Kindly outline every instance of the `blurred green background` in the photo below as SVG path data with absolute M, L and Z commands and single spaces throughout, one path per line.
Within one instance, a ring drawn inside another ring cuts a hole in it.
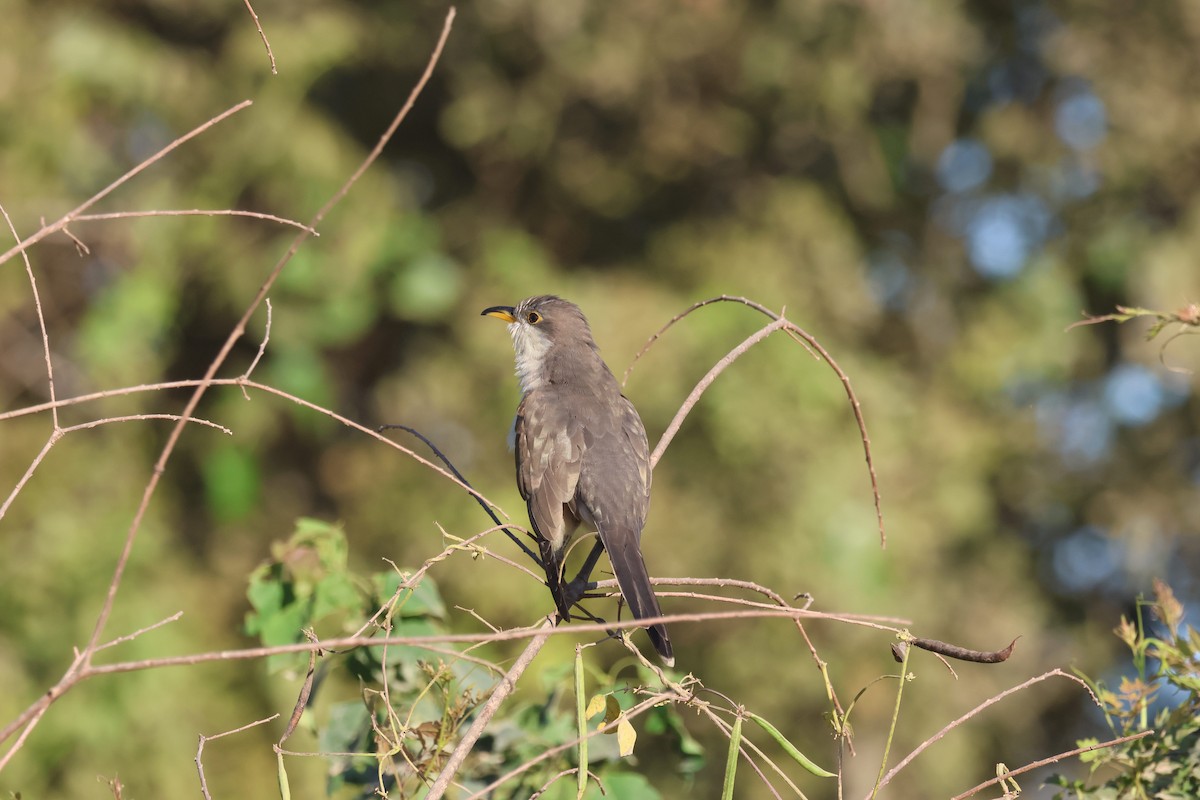
M 507 334 L 478 310 L 550 291 L 580 303 L 618 376 L 650 334 L 696 299 L 740 294 L 777 308 L 817 337 L 850 375 L 867 417 L 887 519 L 888 549 L 880 551 L 859 435 L 837 377 L 782 336 L 762 344 L 716 381 L 658 468 L 644 551 L 653 575 L 739 578 L 817 597 L 815 609 L 908 617 L 916 633 L 987 650 L 1022 636 L 1008 664 L 959 667 L 956 681 L 930 657 L 917 658 L 893 752 L 902 754 L 982 699 L 1056 665 L 1113 680 L 1123 668 L 1111 627 L 1158 575 L 1191 604 L 1200 592 L 1200 410 L 1196 340 L 1145 342 L 1146 323 L 1063 329 L 1119 303 L 1172 310 L 1200 296 L 1200 4 L 1186 0 L 1105 7 L 1081 0 L 961 3 L 485 0 L 462 7 L 435 77 L 383 157 L 303 248 L 274 289 L 271 343 L 255 377 L 370 426 L 404 422 L 428 434 L 482 491 L 524 524 L 504 438 L 518 397 Z M 240 208 L 308 220 L 374 144 L 424 68 L 448 6 L 368 0 L 258 0 L 255 5 L 280 66 L 276 77 L 242 2 L 3 0 L 0 33 L 0 198 L 22 237 L 62 215 L 178 135 L 247 97 L 255 104 L 171 155 L 93 209 Z M 443 547 L 437 525 L 466 536 L 490 524 L 458 488 L 376 442 L 277 398 L 218 388 L 197 412 L 234 430 L 188 429 L 150 509 L 108 631 L 117 636 L 183 609 L 183 620 L 121 648 L 120 659 L 245 646 L 246 577 L 303 514 L 343 522 L 359 567 L 419 563 Z M 294 232 L 247 218 L 159 218 L 72 225 L 88 255 L 60 234 L 32 249 L 61 396 L 200 376 Z M 147 421 L 73 433 L 55 447 L 0 524 L 0 720 L 6 723 L 55 681 L 91 632 L 114 562 L 170 423 Z M 120 776 L 129 798 L 195 796 L 195 739 L 291 708 L 298 687 L 249 662 L 130 674 L 89 682 L 55 705 L 0 780 L 0 789 L 30 797 L 111 797 L 100 777 Z M 834 764 L 821 679 L 794 629 L 764 621 L 674 627 L 680 666 L 775 722 L 820 764 Z M 948 796 L 1010 767 L 1066 749 L 1104 728 L 1080 689 L 1061 681 L 997 706 L 920 757 L 892 787 L 894 797 Z M 697 378 L 763 320 L 744 308 L 719 304 L 675 327 L 635 369 L 627 388 L 655 441 Z M 0 412 L 48 400 L 35 308 L 19 258 L 0 267 Z M 544 589 L 494 562 L 460 557 L 433 570 L 446 600 L 503 627 L 528 623 L 551 609 Z M 208 746 L 208 784 L 216 798 L 274 795 L 273 728 Z M 885 635 L 839 625 L 809 626 L 844 702 L 892 665 Z M 666 748 L 646 750 L 638 766 L 666 796 L 717 796 L 724 749 L 715 732 L 689 717 L 711 760 L 689 789 Z M 848 795 L 862 796 L 874 778 L 894 695 L 876 688 L 861 701 Z M 51 420 L 44 414 L 0 421 L 0 489 L 7 495 L 46 440 Z M 179 411 L 187 393 L 160 390 L 63 409 L 64 425 L 117 414 Z M 266 315 L 260 312 L 222 374 L 233 378 L 253 359 Z M 323 797 L 321 763 L 314 758 L 294 785 L 295 797 Z M 555 667 L 574 652 L 569 636 L 548 645 L 536 668 Z M 833 797 L 831 786 L 804 779 L 810 797 Z M 746 772 L 738 797 L 765 797 Z M 668 612 L 708 608 L 668 597 Z M 458 630 L 482 627 L 459 611 Z

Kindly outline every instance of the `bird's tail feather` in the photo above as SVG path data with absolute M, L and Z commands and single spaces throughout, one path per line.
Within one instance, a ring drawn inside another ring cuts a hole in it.
M 605 545 L 620 589 L 635 619 L 643 619 L 662 615 L 660 606 L 652 587 L 644 561 L 637 545 L 637 537 L 609 537 L 617 540 L 611 548 L 606 540 Z M 647 628 L 653 646 L 668 667 L 674 665 L 673 649 L 664 624 L 657 623 Z M 633 542 L 631 547 L 621 547 L 618 543 Z

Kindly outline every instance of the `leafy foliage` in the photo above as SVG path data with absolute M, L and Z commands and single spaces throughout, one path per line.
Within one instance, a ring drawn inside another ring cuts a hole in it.
M 376 797 L 381 790 L 396 798 L 415 797 L 443 764 L 460 731 L 496 684 L 500 669 L 477 658 L 465 658 L 461 647 L 448 644 L 434 648 L 381 643 L 323 655 L 309 706 L 328 683 L 349 679 L 358 686 L 358 700 L 325 703 L 314 724 L 319 749 L 328 754 L 328 793 L 340 797 Z M 316 627 L 333 633 L 372 630 L 390 637 L 427 636 L 446 633 L 444 603 L 432 578 L 400 569 L 360 576 L 347 567 L 347 543 L 341 527 L 303 518 L 288 541 L 273 544 L 271 559 L 251 574 L 247 593 L 254 609 L 247 617 L 246 629 L 270 645 L 301 641 Z M 460 776 L 462 785 L 477 791 L 499 777 L 572 738 L 576 722 L 571 704 L 562 702 L 567 675 L 562 671 L 544 676 L 541 690 L 505 706 L 490 724 Z M 617 722 L 614 735 L 590 740 L 589 765 L 611 795 L 639 800 L 657 800 L 660 796 L 630 762 L 637 734 L 623 712 L 632 704 L 636 683 L 615 674 L 600 674 L 586 717 L 605 716 L 595 724 Z M 677 712 L 669 706 L 655 709 L 647 716 L 646 730 L 667 737 L 686 765 L 700 757 L 700 747 L 686 732 Z M 515 796 L 536 791 L 576 765 L 573 748 L 566 748 L 505 785 Z M 271 665 L 289 676 L 308 660 L 308 656 L 276 656 Z M 543 796 L 549 800 L 571 796 L 565 783 L 554 783 Z M 640 669 L 632 676 L 640 683 L 653 677 Z M 593 784 L 586 797 L 600 796 Z
M 1090 767 L 1092 777 L 1110 775 L 1101 783 L 1089 787 L 1089 781 L 1056 778 L 1051 782 L 1067 790 L 1056 795 L 1060 800 L 1189 800 L 1200 796 L 1200 631 L 1182 624 L 1184 610 L 1168 585 L 1156 580 L 1154 602 L 1139 600 L 1135 622 L 1123 617 L 1114 632 L 1130 649 L 1136 677 L 1123 677 L 1115 690 L 1098 681 L 1092 685 L 1113 733 L 1122 737 L 1153 727 L 1154 734 L 1111 748 L 1088 751 L 1079 758 Z M 1098 739 L 1080 740 L 1080 748 L 1097 744 Z M 1145 609 L 1151 612 L 1151 619 L 1145 619 Z

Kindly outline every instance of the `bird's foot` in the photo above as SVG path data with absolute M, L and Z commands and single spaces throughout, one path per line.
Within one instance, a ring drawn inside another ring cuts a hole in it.
M 577 578 L 563 586 L 564 594 L 569 605 L 572 605 L 589 596 L 587 593 L 596 588 L 597 583 Z

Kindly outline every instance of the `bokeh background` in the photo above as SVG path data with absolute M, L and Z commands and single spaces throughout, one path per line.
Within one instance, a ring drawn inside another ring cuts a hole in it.
M 1063 330 L 1081 315 L 1124 304 L 1171 310 L 1200 296 L 1200 5 L 1187 0 L 1150 3 L 874 1 L 688 2 L 487 0 L 462 6 L 439 69 L 394 143 L 289 266 L 273 293 L 272 339 L 256 377 L 368 425 L 405 422 L 429 434 L 483 492 L 522 522 L 505 436 L 518 395 L 506 332 L 479 309 L 551 291 L 580 303 L 618 376 L 650 334 L 696 299 L 740 294 L 777 308 L 821 340 L 852 378 L 871 434 L 889 535 L 881 551 L 858 431 L 836 376 L 782 336 L 760 345 L 715 383 L 659 466 L 645 548 L 652 574 L 753 579 L 788 595 L 810 591 L 818 609 L 907 617 L 916 633 L 987 650 L 1022 636 L 1008 664 L 959 667 L 957 681 L 930 658 L 917 659 L 893 752 L 903 753 L 982 699 L 1056 665 L 1114 682 L 1126 667 L 1111 628 L 1158 575 L 1194 604 L 1200 555 L 1198 340 L 1145 342 L 1146 322 Z M 255 104 L 155 166 L 94 209 L 241 208 L 307 220 L 373 145 L 424 67 L 448 6 L 363 0 L 260 0 L 255 4 L 280 66 L 276 77 L 243 3 L 3 0 L 0 31 L 0 199 L 23 237 L 66 212 L 175 137 L 246 97 Z M 356 565 L 417 564 L 442 548 L 436 523 L 462 536 L 489 524 L 462 491 L 378 443 L 274 397 L 211 390 L 198 413 L 235 431 L 188 430 L 153 502 L 109 629 L 115 636 L 183 610 L 183 620 L 124 647 L 123 659 L 244 646 L 245 578 L 302 514 L 344 523 Z M 32 249 L 61 396 L 199 376 L 293 234 L 252 219 L 162 218 L 73 225 L 90 254 L 58 235 Z M 0 721 L 6 722 L 55 681 L 87 638 L 167 423 L 134 423 L 73 434 L 56 446 L 0 524 Z M 120 776 L 129 798 L 195 795 L 195 739 L 292 707 L 296 688 L 252 662 L 133 674 L 91 682 L 54 706 L 0 782 L 27 797 L 111 797 L 100 777 Z M 820 764 L 834 762 L 822 684 L 802 642 L 783 622 L 675 626 L 679 664 L 776 723 Z M 997 706 L 923 755 L 893 787 L 893 797 L 948 796 L 1009 767 L 1063 750 L 1105 729 L 1079 688 L 1061 681 Z M 635 369 L 626 389 L 656 440 L 697 378 L 762 321 L 743 307 L 706 307 L 670 332 Z M 48 399 L 36 317 L 24 270 L 16 258 L 0 267 L 0 412 Z M 550 609 L 543 588 L 492 562 L 460 558 L 433 572 L 448 600 L 499 625 L 526 624 Z M 260 797 L 275 794 L 271 730 L 212 743 L 205 753 L 214 797 Z M 892 666 L 885 635 L 820 623 L 810 628 L 844 702 Z M 666 747 L 646 750 L 639 765 L 666 796 L 716 797 L 724 747 L 694 718 L 711 765 L 687 784 Z M 877 686 L 860 702 L 851 796 L 873 781 L 894 695 Z M 45 441 L 51 420 L 44 414 L 0 421 L 0 484 L 7 495 Z M 186 394 L 160 391 L 63 410 L 65 425 L 116 413 L 179 411 Z M 224 373 L 235 377 L 253 358 L 265 318 L 261 312 Z M 313 759 L 308 782 L 292 780 L 296 797 L 322 797 L 321 764 Z M 556 667 L 574 651 L 566 638 L 544 651 L 537 669 Z M 830 786 L 806 780 L 809 797 L 832 797 Z M 705 607 L 668 599 L 669 611 Z M 461 611 L 455 627 L 481 628 Z

